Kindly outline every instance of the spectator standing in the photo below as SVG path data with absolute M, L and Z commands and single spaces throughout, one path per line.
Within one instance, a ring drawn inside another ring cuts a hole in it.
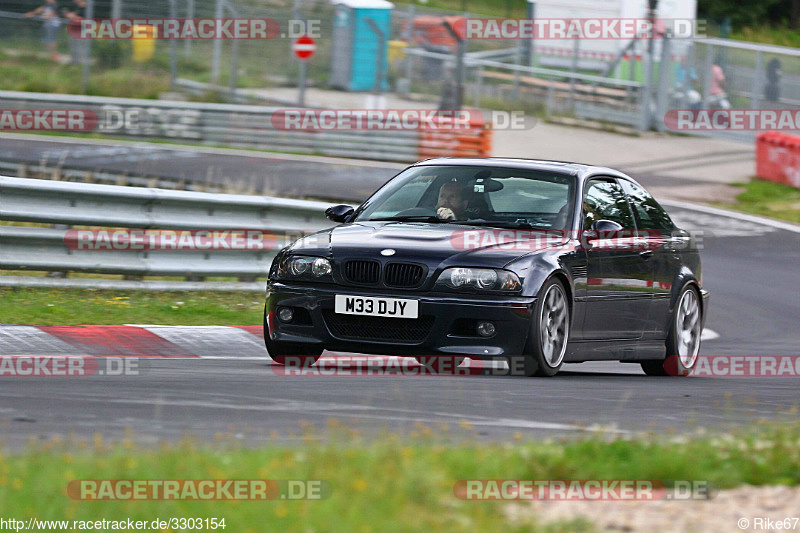
M 54 62 L 60 60 L 56 50 L 58 32 L 61 22 L 57 10 L 57 4 L 56 0 L 46 0 L 45 4 L 24 15 L 29 18 L 35 16 L 39 16 L 43 21 L 43 36 L 42 41 L 47 47 L 50 53 L 51 58 Z
M 70 36 L 69 40 L 71 56 L 71 65 L 78 65 L 87 60 L 88 41 L 74 38 Z M 80 20 L 85 18 L 86 4 L 86 0 L 73 0 L 72 6 L 63 12 L 64 18 L 68 20 L 68 24 L 78 24 Z

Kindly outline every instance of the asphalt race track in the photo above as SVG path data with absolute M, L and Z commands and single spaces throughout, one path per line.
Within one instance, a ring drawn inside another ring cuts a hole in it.
M 135 143 L 113 144 L 83 140 L 55 139 L 43 140 L 3 138 L 0 150 L 0 162 L 17 164 L 38 165 L 84 171 L 99 171 L 151 178 L 162 178 L 171 182 L 197 183 L 202 186 L 225 185 L 246 189 L 251 187 L 266 194 L 294 198 L 309 197 L 332 200 L 365 198 L 407 165 L 396 163 L 367 162 L 360 164 L 354 160 L 347 161 L 330 158 L 252 151 L 252 156 L 243 155 L 243 151 L 235 152 L 205 148 L 201 151 L 177 147 L 154 148 L 152 144 Z
M 224 185 L 233 189 L 260 191 L 264 194 L 295 198 L 311 198 L 336 201 L 364 200 L 381 185 L 407 165 L 387 162 L 349 160 L 263 152 L 204 148 L 200 151 L 192 148 L 166 145 L 154 148 L 153 144 L 76 139 L 32 139 L 28 136 L 16 138 L 12 135 L 5 135 L 0 146 L 0 163 L 14 166 L 29 165 L 93 172 L 98 171 L 144 178 L 162 180 L 167 184 L 181 183 L 187 188 Z M 687 186 L 709 184 L 703 181 L 672 177 L 661 172 L 635 167 L 628 169 L 620 167 L 621 171 L 628 172 L 647 187 L 660 186 Z M 671 169 L 695 165 L 697 160 L 689 160 L 669 165 Z M 730 152 L 703 154 L 705 158 L 734 157 Z M 665 160 L 650 162 L 663 165 Z
M 0 377 L 0 427 L 9 446 L 20 446 L 29 438 L 48 438 L 56 434 L 86 437 L 98 431 L 108 438 L 122 438 L 127 428 L 142 442 L 181 438 L 188 434 L 207 440 L 225 436 L 248 443 L 302 439 L 310 423 L 323 436 L 332 419 L 367 436 L 388 429 L 407 435 L 420 423 L 436 429 L 447 425 L 449 438 L 476 438 L 504 440 L 520 437 L 574 434 L 586 431 L 695 430 L 700 426 L 729 427 L 767 418 L 782 417 L 800 402 L 796 377 L 726 377 L 654 378 L 644 376 L 638 366 L 618 363 L 588 363 L 566 366 L 556 378 L 540 379 L 499 376 L 279 376 L 269 368 L 265 352 L 228 349 L 223 343 L 207 346 L 205 357 L 175 358 L 154 349 L 151 355 L 168 357 L 147 360 L 146 371 L 135 377 L 94 376 L 73 379 L 33 377 Z M 797 279 L 800 260 L 800 233 L 740 217 L 674 207 L 668 208 L 678 223 L 693 231 L 702 230 L 705 285 L 712 295 L 702 355 L 795 355 L 800 347 L 800 330 L 797 326 Z M 252 345 L 261 345 L 251 327 Z

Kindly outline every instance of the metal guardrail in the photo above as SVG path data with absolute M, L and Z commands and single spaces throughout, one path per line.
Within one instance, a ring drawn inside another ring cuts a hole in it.
M 29 164 L 12 161 L 0 160 L 0 173 L 24 178 L 43 179 L 49 180 L 131 186 L 136 187 L 146 187 L 166 189 L 193 190 L 208 192 L 241 192 L 232 189 L 238 185 L 215 184 L 200 179 L 196 181 L 183 178 L 156 177 L 136 175 L 130 175 L 126 172 L 105 170 L 83 170 L 63 167 L 57 161 L 52 164 Z
M 91 110 L 100 117 L 119 116 L 137 111 L 146 121 L 137 125 L 111 124 L 102 121 L 104 128 L 95 130 L 99 133 L 140 138 L 180 140 L 241 148 L 253 148 L 344 157 L 403 162 L 413 162 L 418 160 L 419 131 L 286 131 L 275 128 L 271 121 L 273 113 L 283 108 L 247 105 L 148 100 L 57 94 L 0 91 L 0 109 L 74 109 Z
M 86 272 L 140 276 L 179 276 L 194 279 L 210 276 L 232 276 L 247 280 L 266 275 L 271 259 L 279 249 L 302 233 L 317 231 L 332 224 L 324 218 L 324 211 L 330 204 L 321 202 L 265 197 L 166 190 L 0 177 L 0 221 L 43 223 L 61 225 L 52 228 L 0 225 L 0 270 L 20 270 L 62 272 Z M 209 230 L 247 229 L 273 232 L 277 236 L 274 249 L 264 250 L 125 250 L 75 250 L 67 246 L 66 238 L 69 226 L 82 226 L 115 228 Z

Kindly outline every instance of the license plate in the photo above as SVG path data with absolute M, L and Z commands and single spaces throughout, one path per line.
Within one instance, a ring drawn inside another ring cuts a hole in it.
M 414 319 L 418 318 L 418 300 L 375 297 L 368 297 L 344 295 L 336 295 L 335 300 L 335 312 L 341 314 L 345 314 L 375 316 Z

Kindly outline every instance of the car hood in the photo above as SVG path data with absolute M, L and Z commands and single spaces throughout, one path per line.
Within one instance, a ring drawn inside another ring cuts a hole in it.
M 348 258 L 370 258 L 424 263 L 433 268 L 438 266 L 461 265 L 501 267 L 520 256 L 539 250 L 556 246 L 557 242 L 547 243 L 538 239 L 534 245 L 530 245 L 532 232 L 528 230 L 509 230 L 453 224 L 444 224 L 408 222 L 360 222 L 342 225 L 307 236 L 295 242 L 289 249 L 291 253 L 305 255 L 318 255 L 332 258 L 336 261 Z

